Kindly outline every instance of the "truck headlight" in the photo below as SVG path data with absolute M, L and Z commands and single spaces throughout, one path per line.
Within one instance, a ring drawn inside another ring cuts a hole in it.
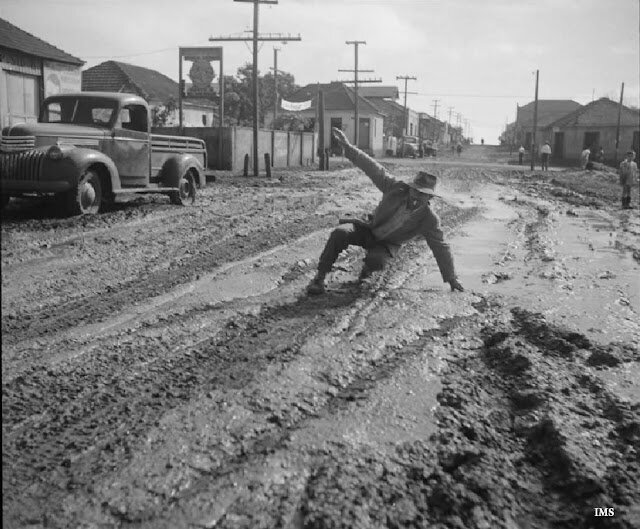
M 47 157 L 52 160 L 58 160 L 62 159 L 63 155 L 63 153 L 59 146 L 55 145 L 53 145 L 48 149 L 47 153 Z

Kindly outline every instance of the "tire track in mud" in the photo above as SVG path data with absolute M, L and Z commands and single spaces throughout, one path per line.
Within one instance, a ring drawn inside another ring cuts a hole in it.
M 316 303 L 303 299 L 292 305 L 265 309 L 261 314 L 230 321 L 220 333 L 195 346 L 176 352 L 169 346 L 146 342 L 143 346 L 117 348 L 104 355 L 96 366 L 96 358 L 87 372 L 84 366 L 61 373 L 54 370 L 24 379 L 20 377 L 3 388 L 3 452 L 6 462 L 3 471 L 5 513 L 17 514 L 26 507 L 22 503 L 28 485 L 47 476 L 50 483 L 42 488 L 48 494 L 90 485 L 96 477 L 126 463 L 135 445 L 144 438 L 144 433 L 173 408 L 216 389 L 239 390 L 260 374 L 266 365 L 288 362 L 293 359 L 307 336 L 332 326 L 331 315 L 315 318 Z M 143 370 L 129 371 L 132 365 L 146 360 L 153 362 Z M 336 300 L 337 305 L 352 303 L 356 295 Z M 56 501 L 40 507 L 35 503 L 29 509 L 52 509 Z M 43 408 L 43 394 L 48 396 Z M 20 422 L 31 418 L 27 425 Z
M 550 324 L 541 315 L 514 308 L 508 325 L 494 320 L 482 329 L 485 346 L 476 357 L 453 364 L 451 375 L 458 379 L 473 373 L 471 384 L 494 393 L 496 403 L 488 430 L 470 393 L 469 381 L 457 380 L 443 396 L 442 404 L 459 412 L 448 414 L 447 423 L 458 430 L 475 451 L 481 451 L 474 470 L 453 474 L 454 480 L 445 490 L 446 499 L 455 509 L 442 509 L 443 521 L 451 521 L 452 516 L 459 516 L 465 525 L 476 523 L 475 505 L 465 504 L 464 493 L 455 492 L 458 486 L 478 493 L 477 480 L 484 470 L 491 481 L 483 484 L 484 495 L 478 503 L 490 523 L 518 523 L 571 528 L 611 527 L 630 528 L 639 520 L 640 512 L 633 510 L 633 506 L 640 504 L 640 473 L 636 454 L 640 444 L 640 410 L 621 401 L 584 367 L 605 353 L 623 361 L 640 361 L 638 353 L 618 344 L 603 346 L 595 345 L 579 333 Z M 594 507 L 616 507 L 616 519 L 599 520 L 594 517 Z M 496 475 L 487 472 L 490 467 L 504 469 Z M 483 438 L 482 430 L 490 435 Z M 501 514 L 506 508 L 508 516 Z
M 199 246 L 209 250 L 200 250 L 196 256 L 182 261 L 178 269 L 160 270 L 126 282 L 108 291 L 70 302 L 19 316 L 10 315 L 2 318 L 2 330 L 5 346 L 11 346 L 23 340 L 55 333 L 83 323 L 95 323 L 100 321 L 125 307 L 163 293 L 174 287 L 188 282 L 198 275 L 214 270 L 220 263 L 243 258 L 293 240 L 313 231 L 331 226 L 335 223 L 335 215 L 323 215 L 306 217 L 286 222 L 276 226 L 269 226 L 247 233 L 245 237 L 236 237 L 223 245 L 219 245 L 219 235 L 208 235 L 199 240 Z
M 18 511 L 42 513 L 42 509 L 53 509 L 59 497 L 74 491 L 89 490 L 100 476 L 126 464 L 147 430 L 174 407 L 202 396 L 212 389 L 241 390 L 268 365 L 285 364 L 294 358 L 307 337 L 333 329 L 340 314 L 356 304 L 356 315 L 376 301 L 360 300 L 363 292 L 356 288 L 332 294 L 322 301 L 303 298 L 290 305 L 267 307 L 257 315 L 242 316 L 228 322 L 227 326 L 201 343 L 180 348 L 154 340 L 145 340 L 144 345 L 111 344 L 70 365 L 24 373 L 3 387 L 3 450 L 9 462 L 3 473 L 3 481 L 11 492 L 4 496 L 5 511 L 19 519 Z M 292 405 L 291 418 L 298 422 L 311 413 L 315 413 L 314 409 Z M 289 427 L 290 421 L 284 415 L 272 420 L 276 430 Z M 256 440 L 256 446 L 271 446 L 272 432 Z M 194 317 L 194 313 L 185 313 L 171 321 L 175 326 Z M 38 475 L 40 483 L 36 491 L 25 489 Z M 197 308 L 200 317 L 212 308 Z M 154 327 L 161 329 L 167 322 L 159 321 Z M 48 395 L 43 409 L 42 395 Z M 447 217 L 454 220 L 455 215 L 447 213 Z M 244 446 L 245 456 L 250 447 Z
M 637 454 L 640 447 L 640 409 L 616 398 L 586 366 L 594 363 L 603 349 L 621 361 L 640 361 L 639 353 L 614 343 L 607 346 L 593 345 L 581 334 L 548 323 L 540 315 L 517 308 L 510 312 L 493 301 L 484 300 L 475 306 L 482 313 L 452 323 L 447 334 L 454 352 L 443 375 L 443 389 L 439 395 L 439 430 L 432 438 L 397 445 L 395 455 L 390 458 L 373 449 L 341 445 L 312 455 L 304 493 L 298 504 L 299 527 L 355 527 L 364 522 L 366 526 L 402 527 L 495 528 L 535 527 L 577 529 L 632 529 L 640 522 L 640 465 Z M 465 336 L 485 339 L 479 347 L 462 350 L 457 346 Z M 615 517 L 595 518 L 594 507 L 615 508 Z M 238 527 L 231 522 L 219 524 L 224 528 Z

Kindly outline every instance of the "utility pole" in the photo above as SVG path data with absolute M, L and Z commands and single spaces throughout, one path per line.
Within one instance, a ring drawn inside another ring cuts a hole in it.
M 358 69 L 358 57 L 359 45 L 362 44 L 366 45 L 366 41 L 353 40 L 355 41 L 345 41 L 346 44 L 350 45 L 354 45 L 354 69 L 339 69 L 338 72 L 353 72 L 355 77 L 351 80 L 344 80 L 339 82 L 346 83 L 354 83 L 354 145 L 358 147 L 359 135 L 359 104 L 358 87 L 360 83 L 369 83 L 382 82 L 382 79 L 359 79 L 358 74 L 368 72 L 374 72 L 370 69 Z
M 438 104 L 440 100 L 439 99 L 435 99 L 433 100 L 434 106 L 434 112 L 433 116 L 436 120 L 437 118 L 437 112 Z
M 274 64 L 273 68 L 274 76 L 274 114 L 273 123 L 275 128 L 275 122 L 277 118 L 278 100 L 277 76 L 278 71 L 277 62 L 277 54 L 280 49 L 276 47 L 273 48 L 274 54 Z
M 301 36 L 294 37 L 277 34 L 269 34 L 266 36 L 259 36 L 258 30 L 259 22 L 259 4 L 268 4 L 277 5 L 279 0 L 233 0 L 236 2 L 253 3 L 253 22 L 252 37 L 215 37 L 209 38 L 209 41 L 252 41 L 253 45 L 252 91 L 253 109 L 253 168 L 254 176 L 258 176 L 259 172 L 258 143 L 259 113 L 258 84 L 258 41 L 278 41 L 285 42 L 293 40 L 301 41 Z
M 408 135 L 408 119 L 407 96 L 408 93 L 407 88 L 407 84 L 409 80 L 418 80 L 413 76 L 404 75 L 406 76 L 396 76 L 396 80 L 404 80 L 404 121 L 403 125 L 404 129 L 403 131 L 403 135 Z
M 537 124 L 538 102 L 538 97 L 539 75 L 539 70 L 536 70 L 535 98 L 534 107 L 534 116 L 532 136 L 531 151 L 531 161 L 530 168 L 533 172 L 534 168 L 535 155 L 536 135 Z
M 615 153 L 614 162 L 615 160 L 615 166 L 617 166 L 618 158 L 619 140 L 620 134 L 621 114 L 623 103 L 624 85 L 624 81 L 621 86 L 621 90 L 619 107 L 618 112 L 616 132 Z
M 450 106 L 449 108 L 448 106 L 448 123 L 451 124 L 451 120 L 452 112 L 454 107 Z

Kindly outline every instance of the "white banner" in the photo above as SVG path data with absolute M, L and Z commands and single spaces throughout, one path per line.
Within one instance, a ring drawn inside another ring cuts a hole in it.
M 285 110 L 292 111 L 300 111 L 305 110 L 311 108 L 312 100 L 305 101 L 299 102 L 292 102 L 281 99 L 281 108 Z

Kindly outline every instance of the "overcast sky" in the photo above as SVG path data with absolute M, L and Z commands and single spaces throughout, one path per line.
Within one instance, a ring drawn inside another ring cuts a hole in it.
M 407 75 L 418 78 L 408 83 L 408 107 L 433 114 L 435 99 L 439 99 L 437 117 L 447 119 L 452 106 L 454 124 L 457 111 L 470 121 L 475 142 L 495 143 L 506 122 L 515 120 L 516 105 L 533 101 L 536 69 L 540 69 L 540 99 L 573 99 L 583 104 L 602 96 L 619 99 L 621 82 L 625 82 L 625 105 L 640 106 L 639 0 L 280 0 L 277 5 L 261 5 L 259 31 L 300 35 L 301 42 L 262 42 L 258 67 L 263 74 L 273 65 L 273 45 L 279 46 L 278 68 L 292 73 L 299 85 L 349 78 L 350 73 L 338 73 L 338 69 L 354 69 L 354 47 L 346 44 L 345 40 L 365 40 L 359 52 L 359 68 L 375 70 L 360 76 L 382 78 L 382 84 L 404 86 L 396 77 Z M 0 17 L 86 61 L 86 68 L 111 59 L 156 69 L 177 80 L 179 46 L 224 45 L 225 74 L 235 74 L 238 67 L 251 60 L 250 43 L 236 42 L 212 43 L 208 37 L 239 34 L 253 28 L 253 4 L 224 0 L 0 0 Z

